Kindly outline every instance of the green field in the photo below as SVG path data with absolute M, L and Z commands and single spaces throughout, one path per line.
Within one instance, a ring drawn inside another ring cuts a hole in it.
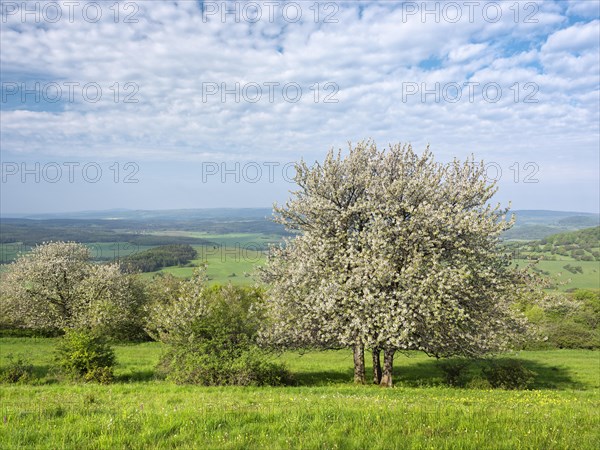
M 302 355 L 287 352 L 277 358 L 287 363 L 297 380 L 296 387 L 258 388 L 179 386 L 154 378 L 154 367 L 162 350 L 159 343 L 149 343 L 117 346 L 118 382 L 112 385 L 74 384 L 59 379 L 50 369 L 54 339 L 4 338 L 0 340 L 2 363 L 10 353 L 26 355 L 34 364 L 40 380 L 34 385 L 2 385 L 1 403 L 3 419 L 0 435 L 1 448 L 223 448 L 232 449 L 255 448 L 544 448 L 594 449 L 600 438 L 599 418 L 600 404 L 600 353 L 585 350 L 522 352 L 517 356 L 538 374 L 533 390 L 525 391 L 482 390 L 444 387 L 434 360 L 421 354 L 397 357 L 394 389 L 352 385 L 352 359 L 350 351 L 310 352 Z
M 600 262 L 596 261 L 577 261 L 566 257 L 554 261 L 544 260 L 538 261 L 535 267 L 554 285 L 553 289 L 563 291 L 575 289 L 600 289 Z M 582 273 L 572 273 L 564 268 L 565 265 L 578 266 L 582 268 Z M 522 267 L 527 265 L 532 261 L 522 260 L 518 260 L 514 263 Z
M 266 257 L 266 252 L 257 250 L 252 246 L 248 244 L 244 245 L 222 246 L 193 246 L 198 253 L 198 257 L 190 262 L 194 267 L 168 267 L 155 272 L 144 273 L 140 275 L 144 278 L 148 279 L 158 272 L 169 273 L 179 277 L 186 278 L 191 276 L 196 267 L 206 264 L 207 268 L 207 276 L 210 283 L 226 284 L 229 283 L 240 285 L 248 285 L 257 282 L 254 276 L 257 266 L 265 261 Z
M 216 234 L 192 231 L 173 231 L 169 230 L 161 232 L 153 232 L 152 235 L 159 236 L 166 236 L 185 237 L 205 239 L 220 245 L 231 247 L 254 248 L 260 247 L 266 249 L 268 244 L 280 242 L 282 236 L 262 233 L 238 233 Z
M 556 280 L 561 283 L 566 283 L 556 287 L 560 290 L 565 290 L 574 288 L 591 289 L 600 289 L 600 262 L 596 261 L 577 261 L 573 262 L 565 261 L 540 261 L 537 266 L 541 270 L 549 272 L 551 280 Z M 571 273 L 563 268 L 567 264 L 574 266 L 581 266 L 583 273 Z
M 248 285 L 257 282 L 253 276 L 257 266 L 265 262 L 267 245 L 276 241 L 273 236 L 247 233 L 216 235 L 208 235 L 201 233 L 194 233 L 182 232 L 182 235 L 198 234 L 208 238 L 216 244 L 211 246 L 197 245 L 193 246 L 198 253 L 198 257 L 190 262 L 194 267 L 168 267 L 158 271 L 172 274 L 179 277 L 186 278 L 191 276 L 196 267 L 207 264 L 207 273 L 210 283 Z M 110 242 L 84 244 L 90 248 L 92 259 L 103 262 L 114 261 L 149 249 L 156 246 L 143 246 L 127 243 Z M 25 252 L 30 248 L 17 244 L 2 244 L 0 248 L 3 262 L 9 262 L 15 259 L 19 252 Z M 149 280 L 156 272 L 140 274 L 144 278 Z M 6 265 L 1 265 L 0 270 L 6 270 Z
M 198 253 L 198 257 L 190 262 L 194 266 L 207 265 L 207 274 L 210 283 L 248 285 L 256 282 L 255 273 L 257 266 L 265 262 L 268 245 L 281 241 L 281 236 L 256 233 L 244 233 L 212 234 L 200 232 L 180 231 L 166 231 L 155 235 L 190 237 L 206 239 L 216 244 L 212 246 L 193 246 Z M 158 271 L 172 274 L 178 277 L 186 278 L 191 276 L 196 267 L 169 267 Z M 145 278 L 151 278 L 154 272 L 141 275 Z

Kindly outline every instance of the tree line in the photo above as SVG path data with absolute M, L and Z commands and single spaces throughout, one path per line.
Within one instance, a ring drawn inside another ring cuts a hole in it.
M 125 270 L 133 272 L 153 272 L 165 267 L 187 264 L 197 257 L 197 251 L 189 245 L 166 245 L 157 247 L 125 257 L 121 263 Z
M 564 257 L 572 258 L 578 261 L 600 261 L 600 226 L 580 230 L 555 234 L 540 240 L 523 242 L 510 242 L 504 243 L 516 258 L 534 259 L 557 260 Z

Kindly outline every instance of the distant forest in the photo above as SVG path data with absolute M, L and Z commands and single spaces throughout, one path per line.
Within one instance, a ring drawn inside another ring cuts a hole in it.
M 72 241 L 84 243 L 111 242 L 128 242 L 132 244 L 150 246 L 176 244 L 203 245 L 215 245 L 208 239 L 195 237 L 155 235 L 151 233 L 163 231 L 198 231 L 214 234 L 249 233 L 280 235 L 287 234 L 282 226 L 266 219 L 236 220 L 174 220 L 170 221 L 164 220 L 153 222 L 126 220 L 104 220 L 58 219 L 43 220 L 21 219 L 8 219 L 0 219 L 0 243 L 21 243 L 26 246 L 31 246 L 39 243 L 51 241 Z
M 133 272 L 151 272 L 159 270 L 165 267 L 189 264 L 191 260 L 197 257 L 197 251 L 189 245 L 163 245 L 135 254 L 129 256 L 121 260 L 123 267 L 127 270 Z
M 520 254 L 526 258 L 533 259 L 557 260 L 561 257 L 570 257 L 577 261 L 600 261 L 600 226 L 580 230 L 555 234 L 539 240 L 529 241 L 517 241 L 507 242 L 506 246 L 512 250 L 514 254 Z
M 56 215 L 43 215 L 24 218 L 0 218 L 0 241 L 3 251 L 0 259 L 2 263 L 10 262 L 15 257 L 17 250 L 9 248 L 13 243 L 19 246 L 18 251 L 25 251 L 32 246 L 48 241 L 73 241 L 83 243 L 124 243 L 133 247 L 180 246 L 217 246 L 221 244 L 201 235 L 184 235 L 188 232 L 221 235 L 245 233 L 269 236 L 275 239 L 290 235 L 283 226 L 271 221 L 271 209 L 247 209 L 184 210 L 166 211 L 121 211 L 72 213 L 70 218 L 61 218 Z M 544 259 L 556 259 L 562 255 L 585 261 L 599 260 L 598 237 L 598 214 L 554 211 L 513 211 L 517 218 L 516 224 L 503 235 L 505 243 L 511 250 L 522 252 L 528 257 L 535 258 L 544 255 Z M 150 254 L 159 264 L 161 257 Z M 593 227 L 581 233 L 577 231 L 586 227 Z

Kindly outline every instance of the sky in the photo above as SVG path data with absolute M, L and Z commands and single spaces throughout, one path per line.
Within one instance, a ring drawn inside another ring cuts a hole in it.
M 204 1 L 17 2 L 1 0 L 1 50 L 0 157 L 2 168 L 0 215 L 115 209 L 164 209 L 230 207 L 265 207 L 285 200 L 293 189 L 294 161 L 321 162 L 330 148 L 347 150 L 349 144 L 371 138 L 383 149 L 391 143 L 409 143 L 420 153 L 428 145 L 439 162 L 473 157 L 486 163 L 488 177 L 500 186 L 494 200 L 516 209 L 541 209 L 598 212 L 600 201 L 600 1 L 446 2 L 293 2 L 271 1 L 244 2 Z

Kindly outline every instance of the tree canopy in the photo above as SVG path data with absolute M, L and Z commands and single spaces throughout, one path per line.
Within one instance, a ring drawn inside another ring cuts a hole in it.
M 505 219 L 508 210 L 489 203 L 497 188 L 485 178 L 485 166 L 470 159 L 463 162 L 455 160 L 447 164 L 437 163 L 428 147 L 420 156 L 408 145 L 394 145 L 380 152 L 374 142 L 366 141 L 350 147 L 346 155 L 330 151 L 324 161 L 310 166 L 304 160 L 297 164 L 296 181 L 298 188 L 284 206 L 275 205 L 275 220 L 297 234 L 272 251 L 262 275 L 269 286 L 268 307 L 271 324 L 264 337 L 272 344 L 287 347 L 317 346 L 326 347 L 353 347 L 355 355 L 355 381 L 364 382 L 364 348 L 374 349 L 378 358 L 380 349 L 384 350 L 385 364 L 382 383 L 391 385 L 393 354 L 396 350 L 420 350 L 434 356 L 477 355 L 504 349 L 525 326 L 511 309 L 511 302 L 518 294 L 518 274 L 509 267 L 510 261 L 497 249 L 501 233 L 513 224 Z
M 122 273 L 119 264 L 96 264 L 90 261 L 90 251 L 86 246 L 72 242 L 50 242 L 35 247 L 28 253 L 21 255 L 15 262 L 11 263 L 2 275 L 2 314 L 13 323 L 26 328 L 60 330 L 72 328 L 94 328 L 114 337 L 121 338 L 140 337 L 136 334 L 142 333 L 139 313 L 143 302 L 142 288 L 135 277 Z

